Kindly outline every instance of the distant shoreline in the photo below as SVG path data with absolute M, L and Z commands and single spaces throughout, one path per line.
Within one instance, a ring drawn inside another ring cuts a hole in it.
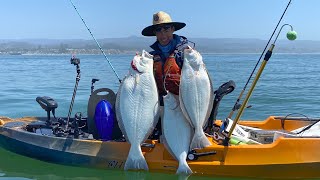
M 93 40 L 71 39 L 62 40 L 46 39 L 33 39 L 11 40 L 0 40 L 0 55 L 5 54 L 84 54 L 91 54 L 95 55 L 102 53 Z M 189 38 L 191 41 L 196 43 L 196 49 L 202 53 L 226 54 L 234 53 L 238 54 L 261 53 L 265 47 L 267 42 L 266 40 L 254 39 L 216 38 L 218 39 L 206 38 Z M 133 54 L 136 52 L 141 52 L 143 48 L 147 51 L 151 51 L 150 45 L 154 42 L 154 38 L 134 37 L 129 37 L 127 38 L 116 38 L 98 39 L 98 41 L 104 51 L 107 55 L 114 54 Z M 277 42 L 274 49 L 274 53 L 297 53 L 295 54 L 308 53 L 316 54 L 320 53 L 320 41 L 304 40 L 298 40 L 292 41 L 279 39 Z
M 0 54 L 0 57 L 9 56 L 69 56 L 76 55 L 93 56 L 99 56 L 99 55 L 103 56 L 103 54 L 71 54 L 65 53 L 67 54 Z M 199 52 L 203 55 L 248 55 L 253 54 L 251 55 L 257 54 L 255 55 L 260 55 L 261 53 L 225 53 L 203 53 Z M 307 54 L 314 55 L 320 55 L 320 52 L 308 53 L 294 53 L 287 52 L 289 53 L 274 52 L 273 55 L 275 54 L 282 55 L 282 54 L 284 55 L 288 54 L 289 55 L 309 55 Z M 117 54 L 108 54 L 107 56 L 109 55 L 114 56 L 119 55 L 119 56 L 123 55 L 127 55 L 130 56 L 130 55 L 134 56 L 136 54 L 134 53 L 121 53 Z

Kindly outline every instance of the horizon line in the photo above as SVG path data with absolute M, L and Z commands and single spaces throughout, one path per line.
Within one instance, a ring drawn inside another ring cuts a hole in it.
M 0 41 L 11 41 L 28 40 L 90 40 L 95 41 L 91 38 L 0 38 Z M 237 40 L 266 40 L 268 39 L 252 38 L 237 38 L 231 37 L 233 38 L 223 37 L 216 38 L 212 37 L 188 37 L 188 39 L 211 39 L 220 40 L 225 39 L 232 40 L 230 39 Z M 155 37 L 136 36 L 127 36 L 125 37 L 113 37 L 95 38 L 98 39 L 120 39 L 137 38 L 141 38 L 150 39 Z M 320 40 L 308 39 L 298 39 L 294 41 L 320 41 Z M 288 40 L 284 38 L 282 39 L 278 39 L 281 40 Z

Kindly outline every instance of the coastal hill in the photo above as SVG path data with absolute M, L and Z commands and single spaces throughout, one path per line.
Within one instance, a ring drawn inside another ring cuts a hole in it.
M 81 54 L 99 54 L 101 53 L 95 42 L 93 40 L 73 39 L 23 39 L 15 40 L 7 39 L 5 40 L 0 40 L 0 54 L 68 54 L 72 53 Z M 196 49 L 202 53 L 261 53 L 267 42 L 267 40 L 255 39 L 245 39 L 223 38 L 189 38 L 189 40 L 196 43 Z M 132 36 L 125 38 L 112 38 L 98 39 L 98 41 L 104 51 L 109 54 L 127 54 L 132 53 L 146 49 L 147 51 L 151 50 L 149 46 L 154 42 L 154 37 L 140 37 Z M 302 40 L 291 41 L 278 39 L 274 52 L 281 53 L 320 53 L 320 41 Z

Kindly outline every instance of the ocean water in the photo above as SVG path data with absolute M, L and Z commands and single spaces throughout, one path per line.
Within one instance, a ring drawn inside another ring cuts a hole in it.
M 43 55 L 22 55 L 20 56 L 0 56 L 0 116 L 6 116 L 14 118 L 26 116 L 46 116 L 46 112 L 41 108 L 35 100 L 37 96 L 50 96 L 58 102 L 58 107 L 56 111 L 56 117 L 67 116 L 76 77 L 76 67 L 70 63 L 71 56 L 63 55 L 55 55 L 51 56 Z M 320 117 L 320 70 L 320 54 L 280 54 L 274 53 L 265 68 L 249 101 L 250 108 L 245 109 L 241 119 L 263 120 L 271 115 L 284 116 L 292 114 L 310 117 Z M 17 155 L 0 148 L 0 179 L 129 179 L 177 179 L 177 176 L 157 173 L 141 173 L 104 170 L 96 170 L 58 165 L 44 162 Z M 226 81 L 233 80 L 236 84 L 236 90 L 223 98 L 219 108 L 218 119 L 223 119 L 227 117 L 249 77 L 258 59 L 261 54 L 203 54 L 203 58 L 213 82 L 214 90 Z M 105 87 L 110 88 L 116 92 L 119 86 L 119 81 L 106 60 L 102 55 L 77 55 L 80 60 L 81 78 L 75 100 L 72 116 L 77 112 L 86 113 L 92 78 L 100 79 L 95 85 L 95 89 Z M 109 58 L 119 77 L 123 78 L 127 72 L 133 55 L 108 55 Z M 210 179 L 205 177 L 192 176 L 188 179 Z M 250 82 L 246 90 L 250 89 Z

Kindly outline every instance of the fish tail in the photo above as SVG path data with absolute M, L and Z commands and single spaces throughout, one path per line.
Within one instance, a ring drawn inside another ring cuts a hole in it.
M 187 159 L 187 154 L 188 153 L 184 152 L 180 155 L 179 160 L 179 164 L 178 168 L 176 172 L 176 174 L 183 175 L 189 175 L 193 173 L 188 164 L 187 165 L 186 157 Z
M 190 149 L 201 149 L 205 147 L 210 146 L 211 144 L 207 137 L 205 135 L 202 129 L 197 129 L 196 128 L 195 133 L 192 140 L 190 145 Z
M 142 153 L 141 148 L 139 145 L 132 145 L 132 143 L 129 152 L 124 168 L 124 170 L 130 170 L 128 169 L 135 170 L 142 169 L 148 171 L 148 166 L 146 161 Z

